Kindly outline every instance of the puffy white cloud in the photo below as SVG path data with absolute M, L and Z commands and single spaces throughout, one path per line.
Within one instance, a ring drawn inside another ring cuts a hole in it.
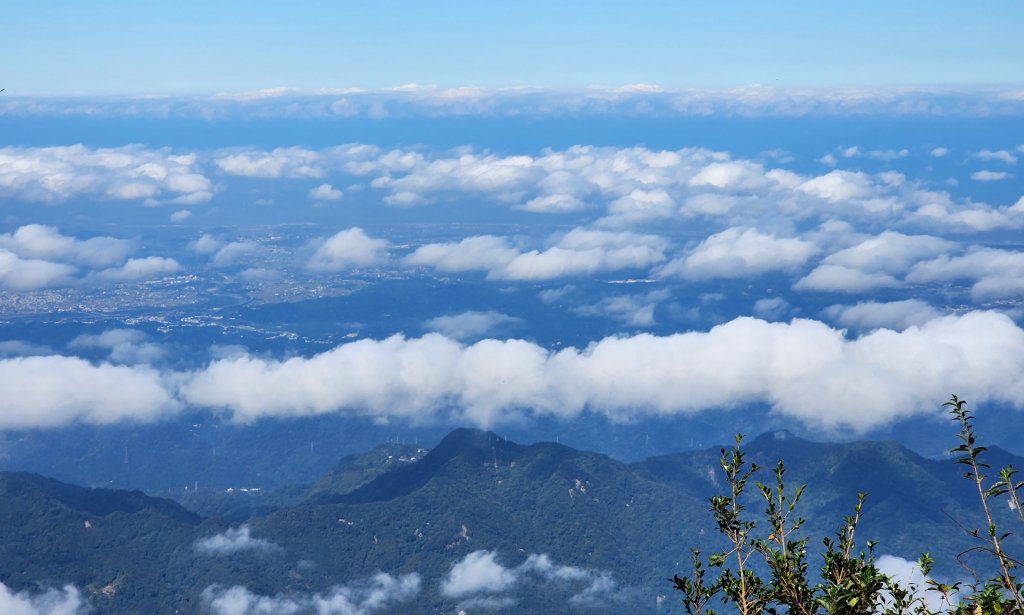
M 933 157 L 938 158 L 944 157 L 949 154 L 949 149 L 944 147 L 936 147 L 931 150 L 929 154 Z
M 342 191 L 333 187 L 327 183 L 323 183 L 309 191 L 310 198 L 314 200 L 325 201 L 339 201 L 343 199 L 344 195 Z
M 182 223 L 188 220 L 192 215 L 191 211 L 187 210 L 179 210 L 172 213 L 169 218 L 171 222 L 176 223 Z
M 11 290 L 20 291 L 67 285 L 71 283 L 73 276 L 77 273 L 77 269 L 70 265 L 35 259 L 24 259 L 9 251 L 0 249 L 0 287 Z
M 148 336 L 141 331 L 129 329 L 111 329 L 98 334 L 83 334 L 76 337 L 68 344 L 68 348 L 77 350 L 82 349 L 99 348 L 109 350 L 108 361 L 127 364 L 153 363 L 161 359 L 165 354 L 164 349 L 157 344 L 148 341 Z
M 837 265 L 830 265 L 824 264 L 817 267 L 805 276 L 793 284 L 794 290 L 854 293 L 860 293 L 883 288 L 897 287 L 901 283 L 891 275 L 881 272 L 868 272 L 860 269 Z
M 514 571 L 506 568 L 496 561 L 496 552 L 479 550 L 470 553 L 454 565 L 449 573 L 442 583 L 441 588 L 442 594 L 447 597 L 457 598 L 476 593 L 502 593 L 514 585 L 517 580 L 517 576 Z
M 241 261 L 250 260 L 261 253 L 263 249 L 259 243 L 254 241 L 234 241 L 219 247 L 211 259 L 211 264 L 218 267 L 226 267 L 238 264 Z
M 318 152 L 298 147 L 277 148 L 269 152 L 254 151 L 223 154 L 215 159 L 215 164 L 222 172 L 233 175 L 268 178 L 319 178 L 325 175 L 323 156 Z
M 765 170 L 762 165 L 746 161 L 732 161 L 728 162 L 714 162 L 704 167 L 688 181 L 691 186 L 711 186 L 716 188 L 732 190 L 747 190 L 761 188 L 771 183 L 765 176 Z
M 770 321 L 779 320 L 783 319 L 788 313 L 790 309 L 789 303 L 780 297 L 760 298 L 753 304 L 753 315 L 759 318 Z
M 824 313 L 832 320 L 841 326 L 861 330 L 868 330 L 887 328 L 901 331 L 912 326 L 919 326 L 944 314 L 925 302 L 917 299 L 909 299 L 900 301 L 886 302 L 867 301 L 852 305 L 833 305 L 825 309 Z
M 528 280 L 542 280 L 634 268 L 644 268 L 663 261 L 667 242 L 660 237 L 629 232 L 614 232 L 576 228 L 563 235 L 552 237 L 548 249 L 523 251 L 511 246 L 507 239 L 491 236 L 480 236 L 468 238 L 456 243 L 430 244 L 420 247 L 405 259 L 406 264 L 412 266 L 431 266 L 441 271 L 452 272 L 479 270 L 487 271 L 488 279 Z
M 878 570 L 906 589 L 916 589 L 914 596 L 926 604 L 930 612 L 939 613 L 944 612 L 943 598 L 940 594 L 929 590 L 928 579 L 923 573 L 918 563 L 894 555 L 884 554 L 878 557 L 875 562 Z M 957 593 L 956 589 L 951 594 L 954 602 L 958 600 Z
M 821 262 L 825 265 L 835 265 L 870 272 L 882 272 L 892 274 L 905 273 L 915 262 L 949 252 L 955 248 L 957 244 L 937 237 L 922 235 L 911 236 L 891 231 L 885 231 L 878 235 L 864 240 L 854 245 L 831 254 Z
M 819 250 L 814 243 L 796 238 L 782 238 L 760 232 L 756 229 L 734 227 L 708 237 L 687 255 L 672 261 L 660 270 L 661 275 L 669 276 L 676 275 L 690 279 L 733 278 L 754 276 L 775 270 L 791 269 L 800 266 Z
M 865 173 L 836 170 L 827 174 L 810 179 L 799 185 L 797 189 L 810 195 L 834 202 L 868 198 L 877 195 L 877 188 Z
M 134 250 L 134 242 L 110 237 L 94 237 L 86 240 L 82 240 L 63 235 L 54 227 L 35 224 L 20 227 L 12 233 L 0 234 L 0 248 L 5 249 L 21 257 L 54 261 L 62 261 L 89 267 L 103 267 L 122 262 Z
M 607 317 L 635 327 L 649 327 L 655 324 L 655 310 L 658 304 L 668 298 L 671 294 L 666 290 L 657 290 L 648 293 L 636 295 L 624 295 L 605 297 L 595 304 L 580 306 L 572 309 L 577 314 Z
M 366 234 L 364 230 L 358 227 L 354 227 L 339 232 L 320 243 L 306 264 L 307 268 L 316 271 L 332 272 L 347 269 L 377 265 L 387 260 L 387 241 L 373 238 Z
M 977 171 L 971 174 L 971 179 L 976 181 L 983 182 L 998 181 L 1008 179 L 1013 175 L 1004 171 L 1000 171 L 980 170 L 982 171 Z
M 28 201 L 58 202 L 76 198 L 91 198 L 103 200 L 143 200 L 151 203 L 163 198 L 171 200 L 182 199 L 191 202 L 202 202 L 212 197 L 212 182 L 199 172 L 197 157 L 193 155 L 175 155 L 166 149 L 150 150 L 137 146 L 91 149 L 81 145 L 29 148 L 10 147 L 0 148 L 0 195 Z
M 547 554 L 531 554 L 519 565 L 513 568 L 505 567 L 496 560 L 497 554 L 492 551 L 478 550 L 468 554 L 454 565 L 441 584 L 442 595 L 451 598 L 464 599 L 459 606 L 464 608 L 505 609 L 512 607 L 516 601 L 510 593 L 516 586 L 554 583 L 576 588 L 577 592 L 568 599 L 571 604 L 607 604 L 618 588 L 610 573 L 572 566 L 556 565 Z
M 298 613 L 315 613 L 319 615 L 368 615 L 381 612 L 401 612 L 400 603 L 410 600 L 420 592 L 421 578 L 415 573 L 395 577 L 386 573 L 379 573 L 364 581 L 335 587 L 325 593 L 297 593 L 274 596 L 258 595 L 239 585 L 228 588 L 212 586 L 205 589 L 202 596 L 205 608 L 214 615 L 286 615 Z
M 957 256 L 944 255 L 916 264 L 905 278 L 909 281 L 916 283 L 927 283 L 960 280 L 972 280 L 971 296 L 979 301 L 1019 296 L 1024 290 L 1024 252 L 1019 252 L 999 249 L 975 247 L 965 254 Z
M 511 246 L 506 238 L 488 235 L 467 238 L 455 243 L 443 243 L 429 244 L 419 247 L 405 259 L 405 263 L 412 266 L 430 266 L 444 272 L 460 272 L 478 270 L 498 270 L 518 256 L 520 252 Z
M 0 582 L 0 611 L 6 615 L 84 615 L 92 610 L 76 586 L 68 585 L 59 590 L 55 589 L 50 589 L 40 593 L 20 592 L 16 593 L 12 591 L 4 584 Z
M 246 355 L 223 359 L 189 376 L 181 388 L 181 398 L 194 405 L 229 409 L 237 420 L 343 411 L 382 416 L 421 416 L 454 407 L 468 420 L 487 427 L 523 410 L 572 418 L 587 409 L 619 419 L 643 413 L 675 414 L 761 403 L 810 425 L 827 428 L 843 426 L 863 430 L 917 413 L 932 412 L 951 390 L 964 391 L 974 398 L 1024 406 L 1024 332 L 1003 314 L 974 311 L 960 316 L 940 317 L 900 332 L 879 330 L 848 341 L 841 331 L 812 320 L 773 323 L 742 317 L 709 330 L 661 337 L 646 335 L 606 338 L 581 349 L 567 348 L 554 353 L 524 340 L 483 340 L 467 347 L 435 334 L 412 340 L 397 336 L 378 341 L 360 340 L 312 357 L 274 361 Z M 859 396 L 846 395 L 855 388 Z
M 199 238 L 189 244 L 189 249 L 200 254 L 213 254 L 223 246 L 223 242 L 211 235 L 204 232 Z
M 194 545 L 195 550 L 201 554 L 214 556 L 221 555 L 232 555 L 242 551 L 265 552 L 274 550 L 278 548 L 275 544 L 265 539 L 251 537 L 251 529 L 246 523 L 236 528 L 230 528 L 221 533 L 197 540 Z
M 161 278 L 181 270 L 180 264 L 173 258 L 152 256 L 140 258 L 131 258 L 121 266 L 105 269 L 91 274 L 91 278 L 96 281 L 118 283 Z
M 330 413 L 431 420 L 453 413 L 456 417 L 485 427 L 528 413 L 570 418 L 589 411 L 620 420 L 644 414 L 667 415 L 762 404 L 813 427 L 864 430 L 915 414 L 934 412 L 952 389 L 981 403 L 992 401 L 1024 408 L 1024 332 L 1006 316 L 992 311 L 937 317 L 899 332 L 881 329 L 848 340 L 842 330 L 811 320 L 771 323 L 751 318 L 738 318 L 703 332 L 604 338 L 583 347 L 551 351 L 528 341 L 487 339 L 465 345 L 435 333 L 412 339 L 396 336 L 381 340 L 358 340 L 312 356 L 277 360 L 235 352 L 193 372 L 159 372 L 147 366 L 94 365 L 74 357 L 44 356 L 0 360 L 0 388 L 5 391 L 5 412 L 0 417 L 0 427 L 45 427 L 78 421 L 101 424 L 122 420 L 153 421 L 185 405 L 225 410 L 237 421 Z
M 502 329 L 523 323 L 521 319 L 493 310 L 488 311 L 468 311 L 453 315 L 436 317 L 427 321 L 424 326 L 429 330 L 435 331 L 450 338 L 462 341 L 481 337 L 498 329 Z
M 1007 150 L 995 150 L 983 149 L 973 154 L 976 158 L 987 161 L 996 160 L 1003 162 L 1010 165 L 1016 164 L 1017 160 L 1017 156 L 1013 153 Z
M 117 366 L 106 364 L 94 365 L 80 358 L 59 356 L 32 356 L 0 360 L 0 388 L 5 391 L 4 412 L 0 414 L 0 428 L 16 428 L 62 426 L 78 421 L 94 424 L 108 424 L 125 420 L 152 421 L 179 407 L 168 384 L 159 372 L 147 366 Z

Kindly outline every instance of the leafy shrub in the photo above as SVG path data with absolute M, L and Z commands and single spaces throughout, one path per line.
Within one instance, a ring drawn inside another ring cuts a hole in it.
M 1005 552 L 1004 541 L 1010 534 L 998 528 L 989 504 L 994 498 L 1009 498 L 1010 506 L 1024 522 L 1020 499 L 1024 484 L 1016 479 L 1018 471 L 1011 467 L 1000 469 L 998 479 L 989 485 L 983 455 L 986 447 L 978 446 L 966 402 L 953 395 L 946 404 L 959 428 L 956 463 L 968 468 L 964 476 L 976 487 L 985 524 L 984 530 L 964 528 L 974 544 L 961 552 L 958 558 L 971 553 L 985 553 L 994 560 L 998 573 L 984 581 L 968 567 L 974 581 L 971 585 L 945 584 L 929 579 L 923 584 L 901 584 L 878 569 L 874 555 L 876 543 L 867 540 L 859 549 L 855 537 L 867 494 L 859 493 L 851 514 L 845 518 L 833 537 L 823 537 L 823 562 L 816 575 L 812 573 L 806 557 L 809 537 L 799 532 L 805 520 L 796 513 L 805 485 L 789 490 L 784 483 L 785 463 L 778 461 L 770 485 L 755 481 L 756 491 L 764 505 L 763 517 L 757 521 L 747 513 L 745 492 L 751 479 L 763 469 L 747 461 L 742 446 L 742 435 L 737 435 L 732 449 L 721 449 L 720 464 L 729 493 L 710 498 L 710 507 L 718 532 L 726 539 L 726 549 L 703 559 L 699 550 L 692 549 L 692 569 L 690 575 L 669 579 L 682 595 L 683 606 L 690 615 L 715 615 L 712 605 L 720 602 L 743 615 L 788 613 L 792 615 L 941 615 L 1024 615 L 1024 588 L 1013 572 L 1022 563 Z M 926 578 L 934 560 L 926 553 L 917 562 Z M 930 607 L 925 595 L 937 595 L 939 607 Z M 718 571 L 712 580 L 710 570 Z

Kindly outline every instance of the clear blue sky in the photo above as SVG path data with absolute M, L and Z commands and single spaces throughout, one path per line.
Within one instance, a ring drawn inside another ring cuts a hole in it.
M 303 87 L 391 86 L 396 84 L 577 86 L 645 82 L 669 86 L 706 87 L 759 84 L 790 86 L 933 85 L 1019 85 L 1024 83 L 1024 2 L 1013 0 L 978 2 L 935 0 L 783 1 L 746 0 L 730 2 L 557 0 L 519 0 L 515 2 L 398 0 L 355 1 L 111 0 L 36 0 L 6 3 L 0 14 L 0 85 L 13 94 L 202 93 L 280 86 Z

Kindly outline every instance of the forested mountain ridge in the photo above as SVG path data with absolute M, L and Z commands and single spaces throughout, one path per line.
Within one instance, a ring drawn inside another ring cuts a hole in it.
M 417 599 L 402 605 L 401 612 L 449 612 L 485 599 L 536 612 L 596 611 L 621 612 L 627 602 L 631 612 L 678 611 L 667 578 L 685 567 L 689 546 L 712 550 L 718 544 L 706 498 L 722 489 L 717 449 L 661 456 L 631 464 L 554 443 L 520 445 L 485 431 L 459 428 L 429 450 L 391 445 L 344 459 L 315 486 L 299 488 L 244 522 L 204 519 L 174 503 L 135 492 L 84 489 L 29 474 L 0 474 L 0 525 L 4 534 L 0 581 L 17 590 L 71 583 L 81 588 L 97 612 L 166 612 L 169 605 L 186 613 L 212 609 L 209 588 L 244 587 L 255 595 L 288 598 L 324 594 L 383 572 L 396 577 L 418 574 Z M 892 442 L 816 443 L 775 431 L 748 442 L 750 460 L 770 468 L 778 457 L 786 460 L 789 484 L 808 484 L 802 515 L 808 518 L 807 531 L 816 536 L 832 533 L 854 504 L 857 490 L 870 492 L 860 536 L 880 542 L 879 552 L 912 559 L 925 550 L 933 553 L 938 576 L 962 577 L 953 557 L 969 543 L 956 523 L 977 524 L 970 487 L 950 461 L 926 459 Z M 454 567 L 488 558 L 514 582 L 462 593 L 444 589 Z M 1024 460 L 1003 451 L 993 451 L 992 463 L 1024 465 Z M 550 560 L 547 568 L 537 564 L 543 554 Z M 752 498 L 750 510 L 755 515 L 761 507 Z

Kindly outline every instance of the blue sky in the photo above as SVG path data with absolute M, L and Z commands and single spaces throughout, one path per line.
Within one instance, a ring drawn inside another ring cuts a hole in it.
M 47 0 L 4 6 L 0 52 L 5 57 L 2 87 L 15 94 L 78 94 L 203 93 L 283 86 L 306 88 L 359 86 L 377 87 L 401 84 L 578 86 L 645 82 L 677 87 L 720 87 L 759 83 L 779 86 L 1018 85 L 1024 46 L 1018 27 L 1024 22 L 1024 4 L 1017 2 L 794 2 L 772 3 L 745 1 L 725 3 L 642 0 L 636 2 L 524 1 L 513 3 L 385 1 L 371 3 L 234 1 L 131 2 L 116 0 L 99 3 Z

